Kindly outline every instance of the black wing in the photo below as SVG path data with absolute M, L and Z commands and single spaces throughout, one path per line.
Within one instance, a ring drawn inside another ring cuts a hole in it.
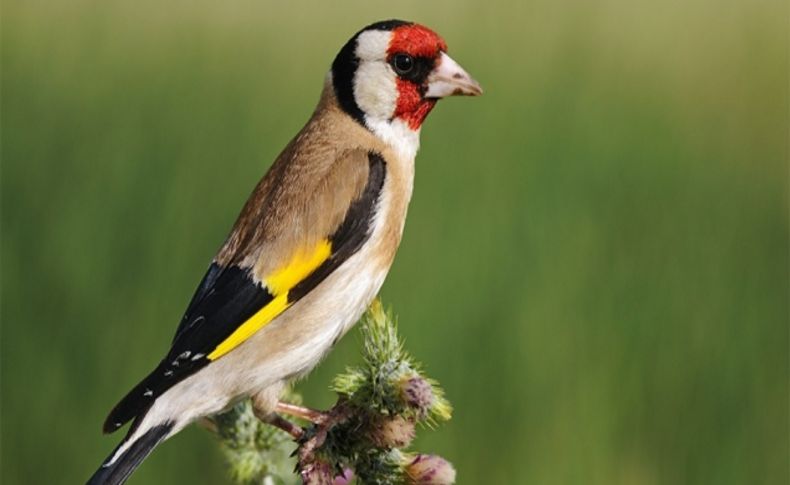
M 155 370 L 127 394 L 110 413 L 104 425 L 104 432 L 112 432 L 130 420 L 146 411 L 158 396 L 180 381 L 196 372 L 210 362 L 206 356 L 217 344 L 225 339 L 241 324 L 272 300 L 272 295 L 262 286 L 254 282 L 246 270 L 234 266 L 223 268 L 213 263 L 203 279 L 177 330 L 171 349 Z

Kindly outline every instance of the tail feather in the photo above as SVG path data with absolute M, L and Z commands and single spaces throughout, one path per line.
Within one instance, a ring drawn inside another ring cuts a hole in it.
M 122 427 L 126 423 L 136 418 L 142 417 L 157 397 L 152 389 L 154 387 L 152 381 L 163 372 L 164 361 L 144 379 L 135 386 L 111 411 L 105 421 L 103 427 L 103 433 L 111 433 Z M 130 433 L 134 431 L 134 425 Z M 139 422 L 138 418 L 135 423 Z
M 174 425 L 171 421 L 150 428 L 128 445 L 127 440 L 132 438 L 135 433 L 131 433 L 113 452 L 88 481 L 86 485 L 122 485 L 155 447 L 167 438 Z M 119 456 L 115 456 L 124 445 L 126 448 Z

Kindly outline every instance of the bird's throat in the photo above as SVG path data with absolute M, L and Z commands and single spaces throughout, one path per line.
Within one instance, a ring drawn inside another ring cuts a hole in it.
M 411 130 L 418 130 L 436 103 L 436 99 L 427 99 L 422 96 L 417 86 L 410 82 L 402 79 L 397 79 L 396 84 L 398 94 L 394 116 L 404 121 Z

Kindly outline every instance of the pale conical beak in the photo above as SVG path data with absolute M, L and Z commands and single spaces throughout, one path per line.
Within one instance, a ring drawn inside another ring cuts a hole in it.
M 438 64 L 430 74 L 427 79 L 427 89 L 424 95 L 427 98 L 440 98 L 457 95 L 478 96 L 483 93 L 482 89 L 479 83 L 472 78 L 463 68 L 450 57 L 446 53 L 442 52 Z

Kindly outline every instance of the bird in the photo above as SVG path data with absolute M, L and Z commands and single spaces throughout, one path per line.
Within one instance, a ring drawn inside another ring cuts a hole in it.
M 319 102 L 305 125 L 286 146 L 256 186 L 198 286 L 179 323 L 169 349 L 161 362 L 110 411 L 102 430 L 109 434 L 132 422 L 124 438 L 88 481 L 88 485 L 124 483 L 155 447 L 191 423 L 224 410 L 245 398 L 251 398 L 258 416 L 267 416 L 289 407 L 278 400 L 287 383 L 307 375 L 364 313 L 382 286 L 400 243 L 413 187 L 415 157 L 419 147 L 421 125 L 439 100 L 452 95 L 482 95 L 481 86 L 448 54 L 445 40 L 430 28 L 410 21 L 386 20 L 370 24 L 352 36 L 338 52 L 324 80 Z

